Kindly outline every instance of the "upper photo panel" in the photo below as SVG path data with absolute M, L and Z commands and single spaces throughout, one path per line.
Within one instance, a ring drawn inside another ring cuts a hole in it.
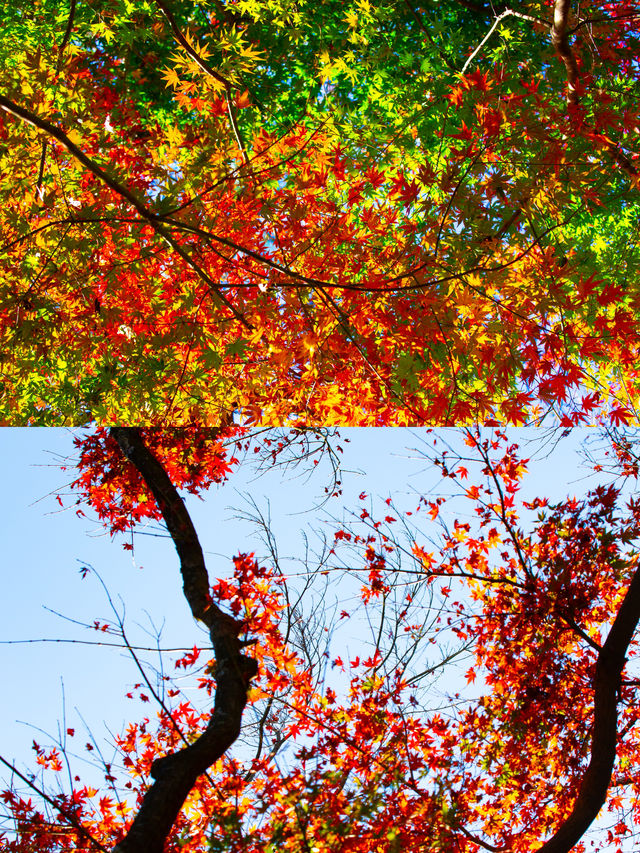
M 0 425 L 369 425 L 637 425 L 640 421 L 639 137 L 640 7 L 633 2 L 484 2 L 480 0 L 205 0 L 18 0 L 4 4 L 0 54 Z

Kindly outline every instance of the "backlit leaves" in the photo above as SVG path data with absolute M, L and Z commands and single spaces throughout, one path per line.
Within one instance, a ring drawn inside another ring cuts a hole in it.
M 3 218 L 0 281 L 3 423 L 220 423 L 230 410 L 248 423 L 449 424 L 474 421 L 583 423 L 612 415 L 617 422 L 635 421 L 638 398 L 636 211 L 636 40 L 631 19 L 594 4 L 580 10 L 571 45 L 582 69 L 577 103 L 566 104 L 566 69 L 549 39 L 548 7 L 534 2 L 521 12 L 508 11 L 493 31 L 494 13 L 447 1 L 431 14 L 410 4 L 257 1 L 210 6 L 117 0 L 100 11 L 80 3 L 72 17 L 41 0 L 21 16 L 12 12 L 0 44 L 7 71 L 1 94 L 33 117 L 4 111 L 0 130 Z M 47 120 L 96 166 L 145 204 L 147 218 L 37 122 Z

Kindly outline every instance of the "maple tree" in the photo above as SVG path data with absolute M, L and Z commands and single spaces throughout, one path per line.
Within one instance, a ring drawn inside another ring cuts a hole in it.
M 232 575 L 210 580 L 195 529 L 175 484 L 194 493 L 228 475 L 237 462 L 227 443 L 251 441 L 247 432 L 149 429 L 116 427 L 91 433 L 79 442 L 81 453 L 75 487 L 113 532 L 126 530 L 143 518 L 163 518 L 178 553 L 186 602 L 211 635 L 212 650 L 195 647 L 176 662 L 179 668 L 199 673 L 200 699 L 189 700 L 173 685 L 163 700 L 147 675 L 135 689 L 158 703 L 157 714 L 131 724 L 116 740 L 121 766 L 107 765 L 103 793 L 76 780 L 74 790 L 52 795 L 14 768 L 14 785 L 2 794 L 18 833 L 2 841 L 9 852 L 111 849 L 115 851 L 380 851 L 585 851 L 584 834 L 605 804 L 609 825 L 593 842 L 598 849 L 622 850 L 640 810 L 637 671 L 640 582 L 637 545 L 640 528 L 637 482 L 640 460 L 637 434 L 612 431 L 594 464 L 602 479 L 584 494 L 552 504 L 543 496 L 522 498 L 528 462 L 504 432 L 466 431 L 464 452 L 453 449 L 444 434 L 435 434 L 431 459 L 451 491 L 421 498 L 415 510 L 399 510 L 391 498 L 375 507 L 363 492 L 351 522 L 338 524 L 328 551 L 298 592 L 280 568 L 275 547 L 270 561 L 259 561 L 250 553 L 235 556 Z M 325 573 L 342 573 L 351 585 L 351 602 L 332 629 L 356 625 L 363 653 L 337 655 L 305 598 Z M 466 665 L 465 682 L 438 693 L 434 676 L 453 660 Z M 36 745 L 38 764 L 52 777 L 62 777 L 61 749 Z M 420 516 L 444 522 L 438 543 L 420 527 Z M 266 433 L 261 439 L 276 458 L 290 442 Z M 243 714 L 253 713 L 240 749 L 227 752 L 243 729 Z M 121 621 L 94 627 L 126 638 Z M 456 502 L 453 520 L 447 510 L 449 499 Z M 204 671 L 197 666 L 214 651 Z
M 0 89 L 1 263 L 2 423 L 11 424 L 131 423 L 219 426 L 233 420 L 264 425 L 534 423 L 549 416 L 565 425 L 605 418 L 618 425 L 637 420 L 638 385 L 637 6 L 629 0 L 572 4 L 566 0 L 533 0 L 510 7 L 473 0 L 352 2 L 265 0 L 111 0 L 107 3 L 35 1 L 11 4 L 3 22 L 0 50 L 5 71 Z

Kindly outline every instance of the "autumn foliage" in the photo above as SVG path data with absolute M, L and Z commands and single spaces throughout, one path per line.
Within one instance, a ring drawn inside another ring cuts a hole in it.
M 79 516 L 90 513 L 130 550 L 140 523 L 163 524 L 175 546 L 186 606 L 209 637 L 171 663 L 199 689 L 186 694 L 165 668 L 160 691 L 141 665 L 141 681 L 128 694 L 150 710 L 116 737 L 117 761 L 102 764 L 100 789 L 65 771 L 71 728 L 59 744 L 33 743 L 38 779 L 7 761 L 5 850 L 15 853 L 109 850 L 115 853 L 333 853 L 585 852 L 588 846 L 622 852 L 640 814 L 636 628 L 640 614 L 638 440 L 634 431 L 640 405 L 639 7 L 631 0 L 531 0 L 511 5 L 481 0 L 206 0 L 16 0 L 3 11 L 0 57 L 0 425 L 88 426 L 78 441 L 70 504 Z M 317 563 L 294 578 L 284 571 L 265 519 L 266 556 L 241 544 L 226 569 L 209 567 L 188 509 L 191 498 L 227 481 L 248 458 L 315 465 L 327 453 L 335 469 L 327 500 L 340 493 L 332 426 L 467 426 L 465 451 L 455 452 L 437 432 L 427 461 L 442 473 L 443 490 L 402 509 L 362 496 L 349 521 L 337 524 Z M 524 499 L 528 465 L 507 427 L 545 423 L 565 430 L 594 423 L 607 429 L 592 488 L 553 504 L 542 494 Z M 92 625 L 134 654 L 119 618 Z M 327 611 L 327 589 L 344 588 L 344 609 Z
M 516 9 L 452 0 L 436 4 L 258 0 L 196 4 L 188 0 L 111 0 L 103 6 L 39 0 L 9 8 L 0 43 L 5 70 L 0 93 L 1 234 L 0 331 L 3 352 L 1 416 L 5 424 L 133 423 L 217 426 L 222 423 L 378 425 L 488 423 L 534 424 L 546 416 L 568 425 L 608 418 L 615 424 L 636 422 L 638 397 L 637 100 L 637 9 L 632 2 L 529 1 Z
M 448 487 L 438 496 L 421 498 L 413 510 L 400 512 L 390 499 L 378 506 L 363 493 L 351 523 L 336 527 L 328 555 L 302 581 L 286 576 L 276 558 L 259 562 L 253 554 L 237 554 L 230 571 L 211 581 L 210 596 L 258 667 L 249 686 L 241 739 L 194 781 L 166 842 L 166 851 L 405 851 L 586 851 L 582 836 L 605 803 L 595 848 L 620 851 L 638 816 L 640 790 L 635 631 L 640 612 L 637 542 L 640 531 L 640 504 L 637 499 L 637 442 L 632 434 L 612 434 L 597 464 L 601 478 L 588 492 L 552 505 L 542 496 L 523 500 L 528 461 L 505 433 L 468 431 L 464 453 L 454 451 L 435 436 L 431 457 Z M 50 798 L 44 808 L 24 776 L 3 794 L 18 836 L 6 835 L 5 849 L 18 852 L 112 849 L 143 804 L 151 778 L 159 778 L 158 758 L 182 752 L 212 728 L 226 675 L 208 650 L 196 646 L 174 662 L 179 671 L 193 671 L 201 695 L 188 699 L 167 675 L 163 701 L 147 678 L 133 692 L 155 708 L 117 737 L 118 761 L 106 767 L 104 791 L 82 786 Z M 134 477 L 121 451 L 143 438 L 186 490 L 225 477 L 231 458 L 211 431 L 186 431 L 193 454 L 185 458 L 182 433 L 130 431 L 89 434 L 81 447 L 79 493 L 114 531 L 139 520 L 131 506 L 153 503 L 143 463 Z M 350 603 L 332 620 L 317 607 L 330 582 L 343 584 Z M 52 777 L 61 777 L 61 748 L 37 745 L 36 760 Z M 439 518 L 443 523 L 437 545 L 428 533 Z M 358 653 L 345 652 L 354 633 L 358 638 Z M 117 636 L 122 625 L 95 626 Z M 140 514 L 155 517 L 155 507 Z
M 158 520 L 162 517 L 139 472 L 122 457 L 116 443 L 105 428 L 98 428 L 92 433 L 76 440 L 75 444 L 79 452 L 77 477 L 71 485 L 79 493 L 78 503 L 88 503 L 112 534 L 130 529 L 145 518 Z M 224 447 L 225 429 L 170 429 L 161 431 L 149 429 L 141 433 L 150 449 L 161 463 L 177 488 L 183 489 L 192 494 L 197 494 L 209 488 L 212 484 L 222 482 L 239 460 Z M 234 436 L 237 442 L 242 435 L 242 429 L 234 429 Z

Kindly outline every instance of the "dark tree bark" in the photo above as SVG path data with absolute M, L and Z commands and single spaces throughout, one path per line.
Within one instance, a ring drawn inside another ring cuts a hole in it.
M 591 740 L 591 757 L 580 786 L 572 812 L 551 838 L 538 849 L 538 853 L 568 853 L 579 841 L 595 819 L 605 802 L 608 788 L 610 784 L 616 756 L 618 696 L 627 650 L 640 619 L 640 569 L 636 569 L 619 610 L 597 659 L 594 678 L 594 719 Z
M 567 27 L 570 4 L 569 0 L 556 0 L 554 7 L 554 17 L 551 32 L 551 41 L 565 66 L 567 72 L 568 86 L 567 103 L 574 105 L 578 102 L 576 90 L 578 78 L 578 68 L 576 60 L 568 41 Z
M 195 618 L 203 622 L 209 630 L 216 661 L 216 689 L 214 707 L 207 729 L 196 741 L 185 748 L 156 760 L 150 769 L 153 781 L 127 834 L 114 848 L 114 853 L 162 853 L 167 837 L 189 793 L 200 775 L 224 754 L 239 735 L 250 679 L 257 674 L 257 661 L 242 654 L 243 643 L 239 639 L 241 624 L 223 611 L 210 599 L 209 579 L 202 551 L 195 529 L 183 501 L 161 464 L 145 445 L 141 432 L 136 428 L 113 427 L 110 432 L 125 456 L 136 468 L 151 491 L 160 509 L 179 556 L 185 597 Z

